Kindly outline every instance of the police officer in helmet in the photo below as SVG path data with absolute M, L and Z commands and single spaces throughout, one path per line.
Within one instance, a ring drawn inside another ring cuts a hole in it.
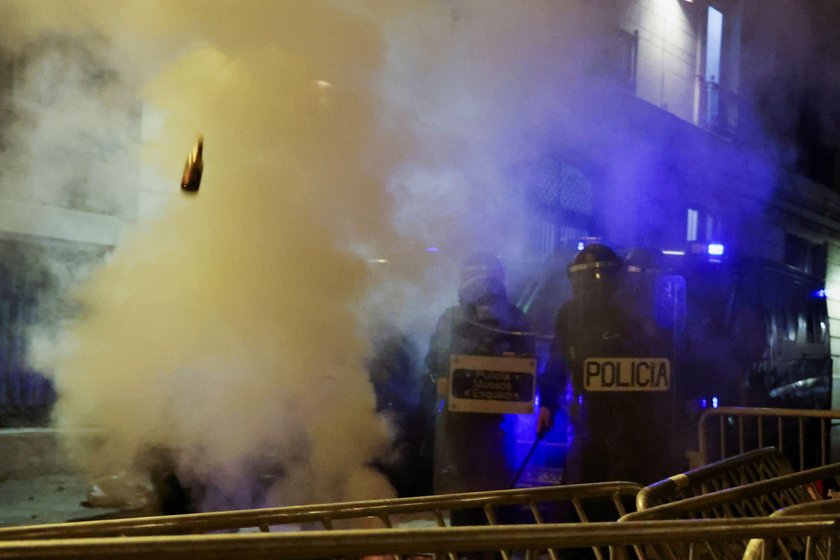
M 646 357 L 650 355 L 649 342 L 636 316 L 620 296 L 624 272 L 624 262 L 610 247 L 594 242 L 576 253 L 567 270 L 574 296 L 561 306 L 557 316 L 548 369 L 562 378 L 570 381 L 573 395 L 568 406 L 574 429 L 574 438 L 570 446 L 565 473 L 566 483 L 573 483 L 627 480 L 646 484 L 660 479 L 664 462 L 657 452 L 657 446 L 664 443 L 653 434 L 656 408 L 650 405 L 662 394 L 615 387 L 589 385 L 592 372 L 583 370 L 587 359 Z
M 437 398 L 447 398 L 450 355 L 500 356 L 534 356 L 534 340 L 524 313 L 509 301 L 505 281 L 505 271 L 499 259 L 490 252 L 477 252 L 468 257 L 461 267 L 458 294 L 458 304 L 448 308 L 439 319 L 425 361 L 430 381 L 438 386 Z M 510 485 L 515 469 L 505 456 L 505 448 L 514 435 L 505 433 L 502 424 L 504 414 L 467 412 L 450 412 L 445 403 L 436 414 L 434 493 L 444 493 L 504 489 Z M 541 430 L 550 427 L 554 410 L 547 406 L 541 416 Z M 452 519 L 454 524 L 469 524 L 475 520 Z M 542 402 L 551 403 L 555 400 L 549 394 Z

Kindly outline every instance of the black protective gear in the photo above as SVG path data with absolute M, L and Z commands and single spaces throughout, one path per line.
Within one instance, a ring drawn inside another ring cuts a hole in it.
M 534 342 L 527 319 L 520 309 L 508 301 L 504 283 L 504 270 L 499 259 L 490 253 L 482 252 L 469 256 L 462 264 L 458 294 L 459 304 L 448 308 L 441 316 L 431 340 L 425 363 L 429 373 L 429 382 L 434 385 L 439 379 L 448 379 L 451 355 L 497 356 L 510 355 L 534 355 Z M 437 393 L 426 392 L 435 397 L 435 426 L 434 451 L 436 468 L 434 486 L 436 493 L 447 493 L 506 489 L 513 475 L 515 467 L 506 455 L 505 448 L 515 444 L 515 433 L 503 429 L 503 414 L 448 411 L 445 404 L 438 409 Z M 470 516 L 453 513 L 452 525 L 476 523 Z
M 602 244 L 595 243 L 586 246 L 577 253 L 567 270 L 574 296 L 583 300 L 591 302 L 605 301 L 611 297 L 618 287 L 623 266 L 623 261 L 611 248 Z
M 662 458 L 670 456 L 667 417 L 661 410 L 669 401 L 665 392 L 586 390 L 585 363 L 590 358 L 629 358 L 658 356 L 659 352 L 652 353 L 652 344 L 642 320 L 634 313 L 633 300 L 620 291 L 625 280 L 624 261 L 610 248 L 601 244 L 592 244 L 577 253 L 567 270 L 575 296 L 563 304 L 558 312 L 547 372 L 555 372 L 569 380 L 573 395 L 569 401 L 570 415 L 574 424 L 574 437 L 571 443 L 564 476 L 567 483 L 600 482 L 611 480 L 629 480 L 647 485 L 667 475 L 668 461 Z
M 499 301 L 507 301 L 507 294 L 504 282 L 504 269 L 499 259 L 490 252 L 476 252 L 468 257 L 461 266 L 458 294 L 459 302 L 463 305 L 490 305 Z

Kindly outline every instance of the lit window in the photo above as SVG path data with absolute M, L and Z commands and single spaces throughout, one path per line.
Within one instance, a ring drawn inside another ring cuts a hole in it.
M 698 224 L 698 220 L 699 214 L 697 210 L 689 208 L 687 212 L 687 230 L 686 237 L 687 241 L 697 241 Z

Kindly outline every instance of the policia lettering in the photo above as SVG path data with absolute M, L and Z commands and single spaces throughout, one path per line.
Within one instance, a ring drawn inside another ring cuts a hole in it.
M 584 364 L 584 389 L 588 391 L 667 391 L 671 385 L 671 375 L 670 360 L 666 358 L 588 358 Z

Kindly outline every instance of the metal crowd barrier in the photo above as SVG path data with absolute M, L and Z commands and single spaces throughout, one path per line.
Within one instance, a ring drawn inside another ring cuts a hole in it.
M 749 543 L 743 560 L 764 560 L 769 557 L 774 548 L 784 553 L 785 557 L 791 558 L 804 556 L 814 560 L 829 560 L 840 557 L 840 541 L 836 538 L 818 538 L 811 536 L 803 538 L 787 539 L 753 539 Z M 797 517 L 819 515 L 826 516 L 830 515 L 840 519 L 840 499 L 828 499 L 820 501 L 795 505 L 780 509 L 773 513 L 770 517 Z
M 793 469 L 788 459 L 773 447 L 750 451 L 733 457 L 720 460 L 673 476 L 645 487 L 637 494 L 636 510 L 645 510 L 655 506 L 753 482 L 765 480 L 792 473 Z
M 793 473 L 789 464 L 774 449 L 762 449 L 684 473 L 650 486 L 645 509 L 628 513 L 643 488 L 631 482 L 613 482 L 381 500 L 168 516 L 76 522 L 59 524 L 0 528 L 0 558 L 179 558 L 189 555 L 191 560 L 273 558 L 322 559 L 385 556 L 376 560 L 453 560 L 472 553 L 488 559 L 492 554 L 504 560 L 545 558 L 553 560 L 579 554 L 588 547 L 598 560 L 667 560 L 713 558 L 724 560 L 832 559 L 840 550 L 840 501 L 823 501 L 814 483 L 827 480 L 840 484 L 840 463 Z M 482 512 L 487 525 L 452 527 L 451 512 L 469 510 Z M 523 525 L 501 525 L 499 511 L 516 507 Z
M 647 551 L 654 546 L 667 546 L 676 551 L 693 543 L 704 543 L 727 553 L 714 557 L 723 560 L 742 560 L 743 547 L 726 547 L 730 543 L 741 543 L 749 539 L 840 539 L 840 523 L 835 515 L 748 519 L 682 520 L 615 523 L 611 522 L 451 528 L 345 530 L 300 532 L 91 538 L 0 541 L 0 558 L 6 560 L 72 558 L 124 560 L 129 559 L 254 560 L 259 559 L 290 560 L 354 558 L 389 560 L 402 557 L 431 559 L 458 558 L 473 554 L 484 556 L 501 551 L 516 551 L 516 558 L 540 558 L 546 552 L 591 547 L 609 547 L 613 560 L 630 560 L 637 551 L 642 551 L 641 560 L 704 558 L 708 556 L 651 556 Z M 775 555 L 764 557 L 769 560 L 783 557 Z
M 723 519 L 766 518 L 778 510 L 790 506 L 822 501 L 818 486 L 826 481 L 836 484 L 840 481 L 840 463 L 829 465 L 784 475 L 671 502 L 627 514 L 621 518 L 620 522 L 677 519 Z M 747 547 L 747 541 L 735 542 L 730 541 L 714 547 L 709 542 L 689 544 L 687 548 L 675 549 L 667 545 L 652 546 L 635 552 L 642 558 L 681 558 L 702 553 L 709 554 L 713 557 L 734 558 L 744 554 Z
M 700 462 L 704 464 L 736 454 L 742 454 L 749 450 L 773 445 L 788 457 L 798 457 L 797 470 L 802 470 L 810 466 L 824 465 L 830 463 L 830 433 L 834 420 L 840 420 L 840 410 L 817 410 L 737 407 L 721 407 L 705 410 L 699 421 L 698 428 Z M 806 452 L 811 450 L 813 442 L 806 442 L 807 437 L 817 435 L 819 439 L 819 456 L 813 464 L 809 464 Z M 808 426 L 815 426 L 816 430 L 809 431 Z M 716 434 L 717 444 L 711 441 Z
M 420 525 L 450 529 L 450 516 L 453 511 L 475 510 L 482 512 L 487 525 L 500 525 L 498 510 L 516 508 L 521 522 L 533 526 L 559 521 L 589 523 L 592 511 L 607 518 L 598 520 L 614 521 L 632 510 L 640 485 L 627 482 L 607 482 L 573 485 L 493 491 L 393 499 L 165 516 L 76 522 L 56 524 L 0 528 L 0 541 L 34 539 L 77 539 L 132 536 L 204 534 L 221 531 L 289 532 L 304 529 L 309 532 L 316 527 L 330 531 L 364 528 L 368 531 L 383 529 L 395 531 Z M 597 558 L 604 558 L 606 553 L 599 550 L 594 552 Z

